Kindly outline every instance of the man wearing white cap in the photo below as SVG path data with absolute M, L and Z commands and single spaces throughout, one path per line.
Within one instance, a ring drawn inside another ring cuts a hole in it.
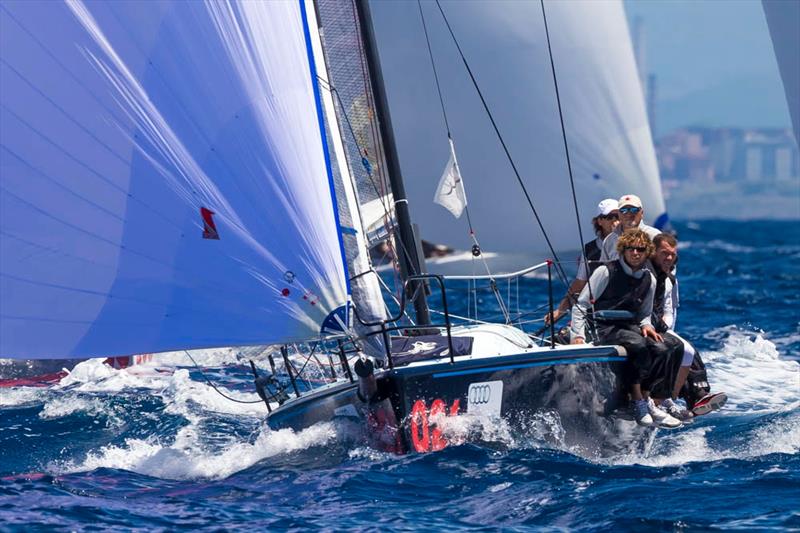
M 578 295 L 586 284 L 590 276 L 598 266 L 602 264 L 600 261 L 604 239 L 610 234 L 618 224 L 618 201 L 612 198 L 608 198 L 603 200 L 598 204 L 595 217 L 591 220 L 597 237 L 583 245 L 583 254 L 579 259 L 577 275 L 558 307 L 554 312 L 554 319 L 558 320 L 575 302 Z M 550 313 L 545 316 L 545 324 L 550 324 Z
M 602 251 L 600 259 L 601 262 L 607 262 L 617 260 L 619 256 L 616 245 L 617 241 L 624 231 L 631 229 L 639 229 L 645 232 L 652 241 L 661 231 L 642 222 L 644 212 L 641 200 L 637 195 L 627 194 L 621 197 L 618 202 L 619 214 L 619 223 L 614 230 L 605 239 L 602 246 Z

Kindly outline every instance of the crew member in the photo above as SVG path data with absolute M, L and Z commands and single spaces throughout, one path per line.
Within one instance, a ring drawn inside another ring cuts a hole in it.
M 601 261 L 606 262 L 616 260 L 619 256 L 616 245 L 619 238 L 624 232 L 633 229 L 638 229 L 644 231 L 652 241 L 661 231 L 642 222 L 644 213 L 643 205 L 640 198 L 636 195 L 628 194 L 621 197 L 618 202 L 619 212 L 619 223 L 609 235 L 604 240 L 601 252 Z
M 674 330 L 679 302 L 678 282 L 674 274 L 678 256 L 677 247 L 677 239 L 671 235 L 663 233 L 654 238 L 655 251 L 651 259 L 657 279 L 652 321 L 657 331 L 663 334 L 665 338 L 674 338 L 683 344 L 683 356 L 676 373 L 670 397 L 661 402 L 661 407 L 673 416 L 684 421 L 690 419 L 695 415 L 701 415 L 722 407 L 727 400 L 727 395 L 723 392 L 711 394 L 705 372 L 705 368 L 699 355 L 692 344 L 677 334 Z M 692 411 L 681 408 L 676 402 L 679 396 L 687 385 L 687 380 L 696 359 L 696 373 L 704 375 L 699 379 L 693 381 L 683 395 Z M 668 381 L 674 373 L 674 364 L 671 368 L 666 368 Z
M 648 346 L 648 338 L 660 344 L 663 340 L 651 324 L 651 317 L 656 282 L 651 272 L 643 267 L 653 250 L 652 242 L 644 231 L 633 228 L 618 238 L 616 243 L 619 259 L 598 267 L 589 279 L 572 310 L 571 344 L 583 344 L 587 337 L 586 326 L 587 318 L 593 322 L 597 335 L 596 341 L 603 344 L 613 344 L 623 346 L 628 354 L 628 379 L 630 383 L 636 421 L 641 425 L 649 426 L 655 423 L 664 427 L 679 427 L 681 422 L 659 408 L 651 400 L 646 385 L 651 376 L 653 361 L 652 347 Z M 609 311 L 622 312 L 628 316 L 619 319 L 609 319 Z M 595 299 L 592 306 L 590 291 Z M 606 311 L 604 317 L 601 311 Z
M 604 240 L 614 229 L 618 223 L 618 200 L 611 198 L 603 200 L 598 204 L 596 214 L 592 221 L 595 232 L 596 238 L 584 244 L 583 253 L 579 260 L 577 274 L 557 308 L 553 313 L 556 322 L 574 303 L 578 295 L 586 284 L 589 277 L 600 264 L 601 249 Z M 545 324 L 550 324 L 550 313 L 544 316 Z

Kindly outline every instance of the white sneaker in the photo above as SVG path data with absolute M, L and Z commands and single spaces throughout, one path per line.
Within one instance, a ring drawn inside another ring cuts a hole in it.
M 653 418 L 649 412 L 648 404 L 646 400 L 642 399 L 634 401 L 633 410 L 636 421 L 638 425 L 645 426 L 652 426 L 654 422 Z
M 675 418 L 685 423 L 693 420 L 694 416 L 692 412 L 685 409 L 671 399 L 669 398 L 661 402 L 660 408 Z
M 655 424 L 662 427 L 671 429 L 681 427 L 682 422 L 657 406 L 655 404 L 651 397 L 647 401 L 648 410 Z

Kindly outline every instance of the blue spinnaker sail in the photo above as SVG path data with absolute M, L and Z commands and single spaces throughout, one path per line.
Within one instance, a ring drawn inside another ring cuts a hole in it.
M 205 347 L 256 344 L 306 339 L 318 335 L 326 315 L 347 301 L 347 288 L 314 72 L 302 2 L 168 1 L 67 2 L 2 2 L 0 10 L 0 357 L 23 359 L 104 356 Z

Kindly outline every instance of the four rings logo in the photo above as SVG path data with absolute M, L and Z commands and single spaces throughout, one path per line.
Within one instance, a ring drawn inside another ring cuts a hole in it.
M 470 387 L 469 392 L 469 403 L 475 405 L 488 404 L 491 399 L 491 386 L 487 384 L 481 385 L 474 385 Z
M 467 412 L 493 416 L 501 416 L 503 392 L 503 383 L 501 380 L 493 381 L 471 383 L 468 388 L 467 395 Z

